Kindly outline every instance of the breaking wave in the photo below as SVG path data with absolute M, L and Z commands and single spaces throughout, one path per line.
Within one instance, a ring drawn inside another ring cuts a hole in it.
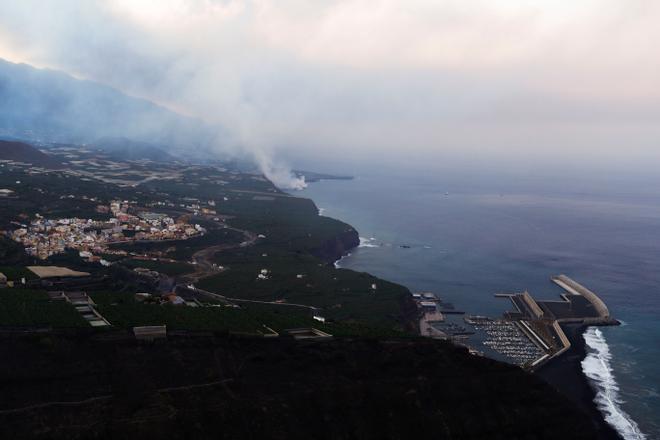
M 358 247 L 365 248 L 373 248 L 380 247 L 380 246 L 377 242 L 376 244 L 376 239 L 373 237 L 369 238 L 359 237 L 359 239 L 360 243 Z
M 351 256 L 351 253 L 349 253 L 345 255 L 341 257 L 341 258 L 334 262 L 334 267 L 338 269 L 341 268 L 340 264 L 343 259 Z
M 637 424 L 620 406 L 623 402 L 619 394 L 619 387 L 612 370 L 611 361 L 612 356 L 606 340 L 600 329 L 591 326 L 583 335 L 589 352 L 581 364 L 584 373 L 590 381 L 596 392 L 594 401 L 608 423 L 626 440 L 644 440 L 648 437 L 640 431 Z

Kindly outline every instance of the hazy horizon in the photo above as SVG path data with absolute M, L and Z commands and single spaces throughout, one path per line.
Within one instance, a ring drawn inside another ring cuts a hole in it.
M 654 43 L 659 36 L 660 5 L 642 0 L 585 0 L 561 4 L 549 1 L 413 1 L 409 2 L 348 0 L 331 2 L 206 0 L 43 2 L 2 2 L 0 18 L 0 58 L 58 70 L 116 88 L 132 96 L 143 97 L 178 112 L 223 127 L 229 136 L 214 147 L 221 151 L 237 149 L 254 153 L 258 163 L 282 162 L 295 166 L 345 162 L 428 170 L 457 167 L 535 170 L 569 168 L 581 173 L 652 174 L 660 155 L 655 141 L 659 138 L 660 96 L 659 62 Z

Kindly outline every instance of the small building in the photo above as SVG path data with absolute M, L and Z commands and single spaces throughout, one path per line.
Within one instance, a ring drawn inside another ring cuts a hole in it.
M 65 267 L 51 266 L 29 266 L 26 268 L 42 279 L 51 278 L 68 278 L 87 277 L 91 275 L 87 272 L 81 272 L 72 270 Z
M 86 292 L 80 291 L 73 291 L 71 292 L 62 292 L 62 294 L 66 300 L 75 306 L 93 304 L 93 302 Z
M 328 339 L 332 338 L 332 335 L 324 332 L 315 328 L 304 328 L 290 329 L 283 331 L 297 340 L 321 340 Z
M 158 326 L 145 326 L 133 327 L 133 332 L 137 340 L 151 340 L 166 338 L 167 334 L 166 325 L 162 325 Z
M 420 302 L 419 303 L 420 307 L 423 309 L 435 311 L 437 309 L 437 305 L 435 302 L 431 301 L 422 301 Z
M 173 305 L 186 305 L 186 301 L 181 297 L 173 293 L 166 295 L 163 298 L 168 302 Z
M 148 300 L 152 298 L 152 294 L 144 292 L 139 292 L 135 294 L 135 299 L 136 301 L 140 301 L 142 302 Z

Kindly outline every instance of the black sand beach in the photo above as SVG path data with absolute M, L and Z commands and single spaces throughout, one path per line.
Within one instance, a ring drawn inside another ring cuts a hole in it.
M 562 325 L 564 330 L 571 343 L 571 348 L 557 359 L 550 362 L 537 371 L 538 375 L 578 405 L 591 419 L 594 425 L 598 430 L 602 439 L 621 439 L 618 434 L 604 419 L 594 402 L 595 392 L 582 370 L 581 363 L 586 355 L 586 348 L 584 339 L 582 335 L 585 329 L 584 325 Z

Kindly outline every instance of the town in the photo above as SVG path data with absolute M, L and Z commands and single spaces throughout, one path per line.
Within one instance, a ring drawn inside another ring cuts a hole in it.
M 112 201 L 109 206 L 99 205 L 96 210 L 100 213 L 111 213 L 112 217 L 107 220 L 98 220 L 75 218 L 48 219 L 38 214 L 28 225 L 20 224 L 19 228 L 7 234 L 25 247 L 26 253 L 43 260 L 70 249 L 78 251 L 81 257 L 107 265 L 107 261 L 101 258 L 100 254 L 111 254 L 119 251 L 109 250 L 109 245 L 115 243 L 145 241 L 181 240 L 205 234 L 206 230 L 198 224 L 191 224 L 185 221 L 185 216 L 176 220 L 165 214 L 144 211 L 131 205 L 128 201 Z

